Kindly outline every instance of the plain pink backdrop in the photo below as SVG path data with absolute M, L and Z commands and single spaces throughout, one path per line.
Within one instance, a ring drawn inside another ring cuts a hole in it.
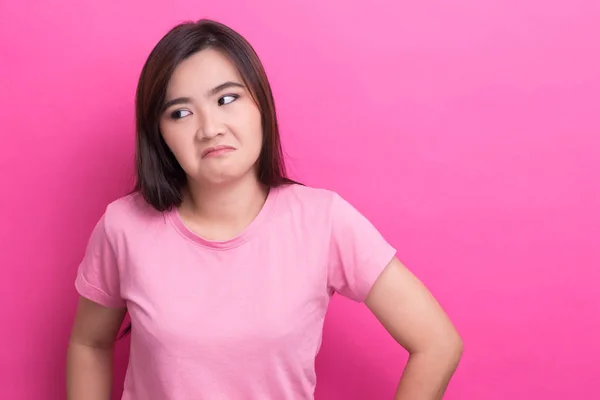
M 139 70 L 153 45 L 177 22 L 209 16 L 231 25 L 251 41 L 264 62 L 273 87 L 281 123 L 283 140 L 293 176 L 308 184 L 337 190 L 372 220 L 398 249 L 400 258 L 429 286 L 457 325 L 465 341 L 465 355 L 445 398 L 452 400 L 558 399 L 597 399 L 600 358 L 600 10 L 598 1 L 485 0 L 433 1 L 254 0 L 250 1 L 54 1 L 4 1 L 0 6 L 0 188 L 0 328 L 0 398 L 10 400 L 63 399 L 65 350 L 76 301 L 73 281 L 89 235 L 106 204 L 127 191 L 132 183 L 133 129 L 133 98 Z M 322 352 L 318 358 L 318 399 L 391 399 L 406 356 L 362 305 L 335 297 L 327 320 Z M 126 341 L 118 346 L 116 392 L 121 388 L 127 353 Z

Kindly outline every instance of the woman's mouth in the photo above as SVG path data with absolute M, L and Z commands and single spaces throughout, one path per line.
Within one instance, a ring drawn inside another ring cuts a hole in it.
M 225 145 L 220 145 L 218 146 L 210 147 L 206 149 L 202 152 L 202 158 L 217 157 L 224 154 L 236 150 L 234 147 Z

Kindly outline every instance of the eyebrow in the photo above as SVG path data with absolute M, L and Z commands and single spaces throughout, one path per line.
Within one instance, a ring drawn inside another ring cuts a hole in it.
M 226 89 L 234 87 L 237 88 L 245 88 L 245 85 L 235 82 L 231 81 L 227 81 L 209 90 L 208 95 L 213 96 L 221 92 Z M 163 112 L 174 105 L 185 104 L 191 103 L 192 99 L 189 97 L 179 97 L 165 102 L 162 108 Z
M 211 95 L 215 95 L 224 90 L 232 87 L 241 88 L 245 88 L 245 86 L 244 85 L 237 82 L 229 81 L 227 81 L 215 87 L 209 91 L 210 96 Z

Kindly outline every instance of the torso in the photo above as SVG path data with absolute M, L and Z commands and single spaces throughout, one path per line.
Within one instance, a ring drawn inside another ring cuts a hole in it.
M 120 267 L 121 296 L 125 299 L 132 323 L 130 364 L 123 399 L 189 399 L 191 393 L 202 393 L 206 396 L 193 399 L 311 399 L 315 383 L 314 360 L 319 348 L 324 317 L 331 294 L 327 286 L 327 267 L 329 252 L 327 237 L 330 192 L 295 185 L 272 190 L 260 214 L 240 236 L 225 242 L 209 242 L 196 235 L 183 224 L 176 211 L 161 213 L 152 211 L 134 196 L 113 204 L 113 214 L 107 223 L 113 231 L 115 249 Z

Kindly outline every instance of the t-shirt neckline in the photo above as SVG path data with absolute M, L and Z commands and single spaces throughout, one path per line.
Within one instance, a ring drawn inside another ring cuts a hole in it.
M 279 193 L 279 187 L 270 187 L 266 200 L 258 214 L 246 228 L 239 234 L 235 237 L 224 241 L 209 240 L 202 237 L 194 232 L 185 225 L 176 207 L 173 207 L 168 213 L 168 217 L 180 235 L 193 242 L 204 247 L 221 250 L 227 250 L 238 246 L 252 238 L 255 234 L 260 226 L 267 220 L 270 213 L 274 207 Z

